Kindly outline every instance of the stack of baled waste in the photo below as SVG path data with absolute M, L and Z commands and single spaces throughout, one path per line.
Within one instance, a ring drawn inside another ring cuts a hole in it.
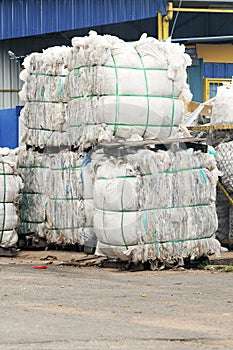
M 23 87 L 19 94 L 21 100 L 25 102 L 24 108 L 22 109 L 20 117 L 24 125 L 24 133 L 21 141 L 28 145 L 42 148 L 46 146 L 59 146 L 63 144 L 67 144 L 68 139 L 67 132 L 67 88 L 66 84 L 67 66 L 68 58 L 71 48 L 63 46 L 56 46 L 47 49 L 40 53 L 33 53 L 25 58 L 23 64 L 25 69 L 21 71 L 20 78 L 24 83 Z
M 42 154 L 29 150 L 24 150 L 19 154 L 18 161 L 18 169 L 25 183 L 21 202 L 19 206 L 20 210 L 21 224 L 21 234 L 27 236 L 32 235 L 33 240 L 44 239 L 47 244 L 59 245 L 63 247 L 76 244 L 82 246 L 95 246 L 95 237 L 93 229 L 93 182 L 94 176 L 91 169 L 89 157 L 83 154 L 67 151 L 60 152 L 56 154 Z
M 1 148 L 0 151 L 0 217 L 0 247 L 6 249 L 11 249 L 16 248 L 16 244 L 18 240 L 17 228 L 18 226 L 17 203 L 19 195 L 20 190 L 22 187 L 22 182 L 21 178 L 17 175 L 16 162 L 16 154 L 12 151 L 7 148 Z
M 183 121 L 184 107 L 184 100 L 189 101 L 192 95 L 186 82 L 187 75 L 186 70 L 187 66 L 191 65 L 191 59 L 185 52 L 185 46 L 168 42 L 161 42 L 144 34 L 137 42 L 126 42 L 114 36 L 106 35 L 99 35 L 91 30 L 89 36 L 81 37 L 73 37 L 72 42 L 73 47 L 68 65 L 69 71 L 68 77 L 69 95 L 68 109 L 71 138 L 71 144 L 78 146 L 89 146 L 104 141 L 110 141 L 120 139 L 126 140 L 137 135 L 144 139 L 167 138 L 176 136 Z
M 220 244 L 215 238 L 215 232 L 217 228 L 217 219 L 215 206 L 216 186 L 218 175 L 215 160 L 212 155 L 190 149 L 174 152 L 170 150 L 153 152 L 149 150 L 140 150 L 134 153 L 119 157 L 108 156 L 103 154 L 98 161 L 93 161 L 96 171 L 96 176 L 94 186 L 94 227 L 97 238 L 97 245 L 96 254 L 123 260 L 129 260 L 135 263 L 149 261 L 153 265 L 159 264 L 166 265 L 180 263 L 186 258 L 193 259 L 214 254 L 220 254 Z
M 210 141 L 215 146 L 217 165 L 221 173 L 221 183 L 232 198 L 233 192 L 233 130 L 229 128 L 224 130 L 215 130 L 210 133 Z M 213 109 L 211 121 L 212 125 L 225 125 L 226 127 L 233 124 L 233 83 L 231 82 L 218 87 L 217 94 L 213 105 Z M 224 193 L 222 193 L 218 189 L 217 196 L 217 210 L 219 221 L 217 236 L 221 242 L 229 248 L 232 249 L 233 245 L 232 241 L 233 233 L 233 227 L 232 223 L 233 219 L 232 210 L 232 205 L 226 197 Z

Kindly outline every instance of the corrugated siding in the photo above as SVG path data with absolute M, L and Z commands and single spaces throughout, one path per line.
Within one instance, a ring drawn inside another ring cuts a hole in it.
M 23 84 L 19 80 L 20 66 L 18 62 L 10 60 L 8 53 L 9 47 L 7 47 L 2 43 L 0 47 L 0 104 L 0 109 L 11 108 L 16 106 L 20 104 L 20 102 L 17 91 L 5 91 L 8 90 L 19 90 Z
M 0 3 L 0 39 L 14 38 L 19 37 L 36 35 L 54 32 L 64 31 L 113 23 L 137 20 L 156 16 L 158 10 L 165 15 L 166 11 L 167 0 L 2 0 Z
M 204 64 L 204 78 L 232 78 L 233 74 L 233 63 L 211 63 L 207 62 L 205 63 Z
M 0 110 L 0 147 L 8 147 L 12 149 L 16 148 L 18 145 L 18 128 L 19 110 L 18 108 L 14 108 L 12 109 L 8 109 Z

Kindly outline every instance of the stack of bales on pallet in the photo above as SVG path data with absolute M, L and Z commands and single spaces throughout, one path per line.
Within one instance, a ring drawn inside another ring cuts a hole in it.
M 164 264 L 172 264 L 186 258 L 194 258 L 219 252 L 221 244 L 213 237 L 217 224 L 215 206 L 216 166 L 213 156 L 192 150 L 179 150 L 156 151 L 142 149 L 141 144 L 136 142 L 136 148 L 125 147 L 125 141 L 129 144 L 132 140 L 169 139 L 182 136 L 179 128 L 183 121 L 184 100 L 190 100 L 191 96 L 186 80 L 186 67 L 191 64 L 190 57 L 184 53 L 184 47 L 170 42 L 161 42 L 143 35 L 139 41 L 130 44 L 109 35 L 101 36 L 92 31 L 88 37 L 74 38 L 67 59 L 68 74 L 65 79 L 65 89 L 67 93 L 66 118 L 64 130 L 59 130 L 62 142 L 58 142 L 57 130 L 53 133 L 54 125 L 42 124 L 50 133 L 48 138 L 40 126 L 40 119 L 47 120 L 46 110 L 42 116 L 33 114 L 39 132 L 32 137 L 28 127 L 24 138 L 26 143 L 33 146 L 70 146 L 78 152 L 67 151 L 47 154 L 24 151 L 19 161 L 19 166 L 24 182 L 31 176 L 32 180 L 24 187 L 25 194 L 21 209 L 22 228 L 27 225 L 27 234 L 32 231 L 45 238 L 47 242 L 63 245 L 76 243 L 82 245 L 85 239 L 92 241 L 95 237 L 92 228 L 94 216 L 94 231 L 97 237 L 97 254 L 136 262 L 145 261 L 160 262 Z M 116 144 L 116 155 L 111 156 L 106 151 L 106 143 L 114 148 L 112 141 Z M 122 146 L 126 150 L 123 156 L 121 150 Z M 24 110 L 21 115 L 27 121 Z M 49 96 L 48 101 L 53 99 Z
M 18 225 L 17 207 L 17 203 L 19 192 L 22 187 L 22 183 L 21 178 L 17 175 L 16 166 L 16 157 L 14 153 L 8 149 L 0 149 L 0 180 L 1 184 L 0 197 L 0 226 L 1 224 L 0 233 L 0 255 L 8 255 L 10 251 L 12 255 L 15 250 L 18 237 L 16 229 Z
M 214 235 L 217 228 L 217 219 L 215 205 L 216 182 L 218 177 L 214 159 L 211 155 L 190 149 L 186 151 L 160 151 L 140 150 L 133 154 L 128 154 L 120 158 L 103 156 L 96 164 L 97 169 L 94 187 L 94 203 L 95 207 L 94 224 L 96 234 L 98 239 L 97 254 L 103 254 L 112 258 L 119 258 L 123 260 L 142 261 L 160 262 L 166 264 L 180 263 L 182 259 L 189 258 L 193 259 L 219 251 L 220 246 Z
M 233 83 L 228 83 L 218 88 L 216 98 L 213 105 L 213 109 L 211 121 L 211 125 L 220 126 L 220 130 L 216 130 L 210 131 L 208 142 L 215 146 L 217 165 L 221 173 L 221 183 L 227 192 L 223 193 L 221 189 L 217 189 L 217 210 L 219 222 L 217 233 L 217 236 L 221 243 L 232 250 L 233 244 L 232 209 L 233 199 L 231 200 L 233 193 L 233 167 L 232 163 L 233 155 L 233 132 L 232 128 L 233 120 Z M 222 125 L 224 125 L 225 130 L 221 130 Z M 226 129 L 228 125 L 230 129 Z M 228 193 L 228 199 L 226 196 Z
M 217 226 L 215 205 L 216 185 L 216 168 L 213 156 L 191 151 L 172 151 L 158 152 L 127 149 L 127 155 L 108 157 L 104 149 L 102 156 L 93 155 L 92 164 L 95 170 L 94 195 L 94 228 L 97 238 L 97 253 L 108 257 L 134 261 L 159 261 L 166 265 L 187 258 L 198 258 L 204 255 L 219 253 L 220 243 L 213 237 Z M 124 147 L 124 140 L 166 139 L 179 136 L 179 125 L 183 122 L 184 99 L 190 100 L 190 93 L 186 83 L 186 68 L 191 59 L 184 53 L 184 47 L 144 36 L 136 43 L 127 43 L 115 37 L 107 36 L 99 36 L 91 32 L 89 37 L 73 38 L 72 43 L 74 47 L 69 65 L 68 84 L 70 91 L 68 107 L 71 141 L 76 146 L 86 147 L 107 142 L 116 141 L 116 147 Z
M 25 127 L 22 139 L 28 150 L 22 149 L 18 158 L 18 168 L 24 182 L 24 186 L 22 198 L 19 204 L 20 220 L 20 232 L 21 244 L 40 247 L 50 244 L 58 245 L 63 247 L 73 245 L 95 246 L 95 237 L 93 231 L 93 220 L 92 189 L 93 175 L 88 169 L 89 158 L 83 154 L 70 152 L 69 124 L 67 118 L 67 104 L 68 94 L 66 81 L 68 57 L 71 47 L 52 47 L 41 53 L 34 53 L 27 57 L 24 62 L 25 69 L 20 74 L 21 79 L 25 81 L 20 97 L 26 102 L 21 114 L 21 119 L 24 123 Z
M 192 98 L 186 82 L 186 67 L 191 64 L 191 59 L 184 51 L 184 46 L 168 43 L 160 42 L 154 38 L 149 38 L 144 34 L 138 42 L 128 43 L 116 37 L 108 35 L 101 36 L 92 31 L 88 37 L 76 37 L 72 39 L 73 49 L 70 56 L 68 80 L 70 99 L 68 103 L 68 107 L 70 126 L 71 141 L 73 145 L 91 145 L 103 141 L 110 141 L 114 139 L 128 139 L 136 134 L 145 139 L 166 138 L 176 135 L 180 125 L 183 121 L 184 99 L 188 100 Z
M 18 159 L 18 166 L 19 172 L 25 183 L 19 207 L 21 225 L 20 230 L 22 239 L 25 238 L 25 241 L 32 241 L 33 246 L 39 246 L 48 244 L 57 245 L 64 247 L 72 245 L 87 246 L 95 247 L 95 236 L 93 230 L 93 180 L 94 178 L 89 157 L 79 153 L 65 151 L 54 154 L 39 153 L 31 150 L 24 150 L 20 152 Z

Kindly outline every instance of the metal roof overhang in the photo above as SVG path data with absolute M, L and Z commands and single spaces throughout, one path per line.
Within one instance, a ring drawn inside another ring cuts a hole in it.
M 0 40 L 30 36 L 38 35 L 55 32 L 59 32 L 89 27 L 144 19 L 157 16 L 157 12 L 161 12 L 164 16 L 166 13 L 166 7 L 168 0 L 76 0 L 19 0 L 0 0 Z

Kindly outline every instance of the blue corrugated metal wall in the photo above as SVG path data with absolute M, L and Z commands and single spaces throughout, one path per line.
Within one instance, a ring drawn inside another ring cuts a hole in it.
M 233 63 L 211 63 L 207 62 L 205 63 L 204 64 L 204 68 L 203 73 L 205 78 L 231 78 L 233 75 Z
M 37 35 L 53 32 L 57 32 L 101 25 L 112 23 L 116 23 L 136 20 L 144 18 L 155 17 L 159 11 L 165 14 L 168 0 L 2 0 L 0 3 L 0 40 L 3 39 Z

